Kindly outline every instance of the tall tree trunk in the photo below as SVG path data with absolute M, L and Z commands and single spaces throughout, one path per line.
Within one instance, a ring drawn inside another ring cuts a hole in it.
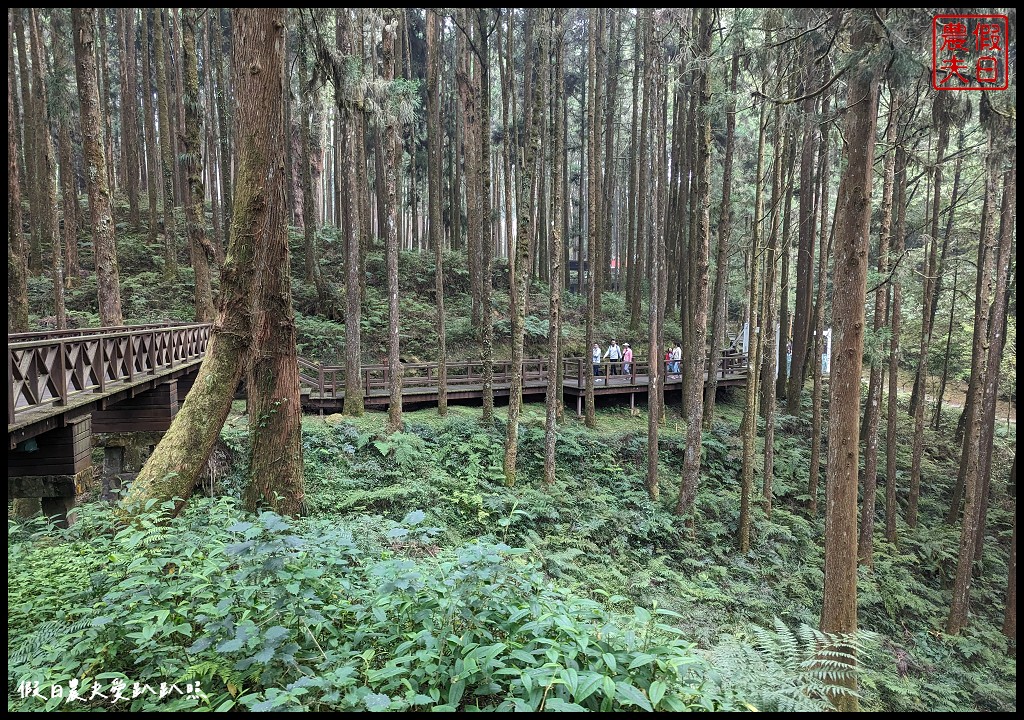
M 182 20 L 184 94 L 183 104 L 186 110 L 184 146 L 184 154 L 189 190 L 186 206 L 186 226 L 189 239 L 190 256 L 195 276 L 194 296 L 197 322 L 212 322 L 215 316 L 211 286 L 210 263 L 214 261 L 213 247 L 206 235 L 204 209 L 205 192 L 200 137 L 201 121 L 200 116 L 196 30 L 202 18 L 200 10 L 193 8 L 184 8 Z
M 400 360 L 398 302 L 398 257 L 399 251 L 397 181 L 399 158 L 399 133 L 397 117 L 389 116 L 384 119 L 384 126 L 380 128 L 383 138 L 383 148 L 378 148 L 383 154 L 385 193 L 385 230 L 389 309 L 388 342 L 388 373 L 390 392 L 388 415 L 388 432 L 395 432 L 401 428 L 402 420 L 401 390 L 402 386 L 402 371 Z M 381 52 L 384 83 L 392 86 L 396 75 L 395 43 L 398 19 L 388 11 L 384 17 Z
M 479 8 L 476 12 L 476 41 L 480 71 L 479 122 L 480 144 L 479 157 L 481 216 L 480 232 L 482 289 L 481 295 L 482 317 L 482 347 L 481 351 L 483 368 L 482 389 L 482 422 L 487 425 L 493 424 L 494 409 L 493 388 L 493 316 L 491 305 L 493 242 L 493 225 L 491 219 L 491 174 L 490 169 L 491 147 L 490 88 L 490 65 L 488 45 L 489 10 Z
M 102 326 L 115 326 L 123 324 L 123 319 L 119 287 L 119 273 L 110 190 L 106 183 L 107 176 L 100 122 L 99 99 L 96 87 L 96 67 L 92 50 L 94 19 L 94 8 L 72 10 L 77 83 L 80 107 L 93 242 L 98 291 L 99 314 Z
M 1016 513 L 1013 512 L 1013 526 L 1008 563 L 1008 572 L 1007 587 L 1004 606 L 1004 619 L 1002 627 L 1003 634 L 1011 640 L 1015 641 L 1016 637 Z M 1015 454 L 1010 474 L 1015 484 L 1015 466 L 1016 456 Z
M 602 280 L 601 289 L 605 291 L 610 290 L 610 262 L 613 258 L 612 249 L 613 223 L 613 205 L 616 173 L 615 168 L 614 140 L 616 125 L 618 81 L 621 66 L 622 46 L 621 20 L 622 10 L 610 9 L 611 16 L 609 26 L 610 60 L 606 60 L 606 71 L 603 77 L 608 77 L 607 95 L 605 103 L 604 132 L 604 179 L 602 189 L 602 233 L 603 237 L 602 254 Z M 617 260 L 616 265 L 616 275 L 621 271 Z
M 729 87 L 729 99 L 726 111 L 726 141 L 723 168 L 722 195 L 718 227 L 718 245 L 717 249 L 709 365 L 704 404 L 703 425 L 706 430 L 710 430 L 713 419 L 718 377 L 717 371 L 722 355 L 722 347 L 725 341 L 727 314 L 727 291 L 729 256 L 729 246 L 732 222 L 731 194 L 734 150 L 735 150 L 736 98 L 737 79 L 739 70 L 739 53 L 734 53 L 731 64 Z
M 708 305 L 708 266 L 710 227 L 711 135 L 710 106 L 711 102 L 710 79 L 705 66 L 700 72 L 695 101 L 700 101 L 695 113 L 694 146 L 697 150 L 695 212 L 697 216 L 696 232 L 689 262 L 693 269 L 693 282 L 688 289 L 689 306 L 692 314 L 690 336 L 684 340 L 690 344 L 689 364 L 684 391 L 688 397 L 687 431 L 680 492 L 675 514 L 688 517 L 692 523 L 701 464 L 704 376 Z M 711 8 L 701 8 L 697 43 L 698 61 L 709 61 L 711 56 L 712 12 Z
M 897 471 L 896 467 L 897 435 L 896 425 L 898 410 L 898 366 L 900 350 L 901 309 L 902 299 L 902 281 L 899 273 L 894 273 L 889 340 L 889 384 L 887 402 L 886 456 L 886 540 L 895 545 L 897 541 L 896 517 L 897 513 Z M 892 254 L 899 263 L 903 257 L 906 216 L 907 159 L 905 149 L 898 142 L 895 153 L 896 210 L 897 215 L 895 232 L 893 236 Z
M 589 266 L 588 281 L 588 296 L 586 314 L 586 353 L 591 354 L 596 340 L 595 335 L 596 306 L 599 301 L 599 290 L 597 282 L 599 261 L 597 248 L 598 238 L 598 204 L 597 193 L 599 185 L 596 179 L 598 171 L 596 161 L 598 138 L 597 130 L 598 88 L 599 83 L 597 58 L 598 54 L 598 38 L 601 32 L 601 8 L 594 8 L 589 12 L 588 27 L 589 45 L 587 86 L 589 94 L 586 123 L 588 128 L 587 173 L 587 253 L 586 262 Z M 594 387 L 595 383 L 593 362 L 586 362 L 585 399 L 585 423 L 588 428 L 596 428 Z M 584 268 L 584 261 L 581 255 L 580 268 Z
M 750 497 L 753 488 L 755 447 L 757 431 L 759 367 L 763 333 L 757 325 L 760 318 L 761 260 L 760 244 L 761 240 L 761 224 L 763 220 L 763 183 L 767 120 L 765 103 L 761 104 L 758 123 L 759 129 L 755 187 L 754 218 L 750 254 L 751 269 L 749 291 L 749 320 L 747 336 L 747 376 L 744 412 L 741 428 L 742 444 L 742 458 L 740 512 L 738 530 L 738 544 L 741 554 L 750 550 Z
M 21 185 L 18 159 L 19 155 L 18 141 L 19 135 L 15 111 L 14 74 L 14 65 L 9 62 L 8 73 L 8 163 L 9 183 L 8 187 L 9 203 L 8 226 L 8 330 L 10 334 L 29 331 L 28 316 L 29 309 L 27 285 L 28 265 L 28 251 L 23 232 L 23 216 L 21 202 Z M 9 56 L 10 54 L 11 36 L 9 32 Z
M 651 13 L 644 13 L 637 21 L 637 46 L 639 46 L 641 33 L 643 33 L 644 61 L 644 83 L 642 97 L 640 126 L 639 149 L 638 187 L 636 209 L 636 253 L 634 274 L 635 278 L 629 302 L 630 308 L 630 329 L 638 327 L 641 310 L 642 279 L 645 273 L 649 278 L 653 276 L 644 263 L 644 249 L 647 239 L 645 226 L 647 203 L 639 200 L 646 197 L 649 181 L 643 161 L 649 151 L 649 126 L 650 108 L 649 98 L 652 80 L 649 75 L 652 61 L 647 51 L 654 47 L 649 37 L 651 24 L 653 20 Z M 651 360 L 660 360 L 660 349 L 656 352 L 652 350 Z M 657 344 L 660 345 L 662 339 L 658 338 Z
M 995 292 L 989 312 L 987 371 L 982 394 L 982 422 L 978 450 L 980 454 L 978 475 L 980 484 L 978 517 L 974 556 L 976 561 L 981 561 L 990 495 L 991 468 L 995 425 L 996 403 L 999 390 L 1000 369 L 1006 337 L 1007 303 L 1008 305 L 1012 249 L 1015 223 L 1016 155 L 1013 155 L 1011 168 L 1005 173 L 1003 197 L 1000 220 L 1000 238 L 994 273 Z
M 108 24 L 106 14 L 107 8 L 97 8 L 94 39 L 97 45 L 94 49 L 98 72 L 98 85 L 100 101 L 99 109 L 101 118 L 108 186 L 112 196 L 117 187 L 114 169 L 114 155 L 113 150 L 114 144 L 110 94 L 110 70 L 108 66 L 111 56 L 107 51 L 106 44 L 106 32 Z
M 504 467 L 506 483 L 512 487 L 516 480 L 516 461 L 518 453 L 518 427 L 522 401 L 522 365 L 524 357 L 524 344 L 528 278 L 531 265 L 530 238 L 534 233 L 532 193 L 537 161 L 540 150 L 540 132 L 543 96 L 546 86 L 545 65 L 538 61 L 547 57 L 535 32 L 538 10 L 527 10 L 524 69 L 525 87 L 532 88 L 532 97 L 524 96 L 524 125 L 527 141 L 523 152 L 518 181 L 519 190 L 517 203 L 518 215 L 514 255 L 510 255 L 510 290 L 512 321 L 512 375 L 510 384 Z M 536 78 L 532 77 L 534 68 L 538 68 Z
M 239 181 L 227 258 L 221 276 L 218 313 L 198 376 L 170 427 L 131 486 L 121 506 L 129 513 L 140 512 L 149 500 L 187 499 L 213 448 L 228 413 L 251 346 L 253 328 L 253 298 L 276 287 L 281 295 L 279 308 L 263 307 L 254 328 L 262 335 L 284 321 L 278 348 L 266 345 L 260 349 L 260 359 L 274 363 L 268 378 L 256 379 L 257 384 L 270 380 L 276 384 L 271 392 L 260 397 L 286 397 L 288 392 L 297 391 L 297 368 L 292 388 L 282 391 L 289 379 L 282 368 L 296 366 L 287 359 L 285 343 L 294 349 L 294 337 L 287 329 L 288 310 L 282 306 L 288 294 L 284 279 L 261 282 L 252 269 L 262 262 L 275 263 L 287 275 L 279 250 L 284 226 L 284 180 L 279 168 L 283 160 L 282 84 L 281 79 L 284 23 L 279 11 L 256 9 L 234 9 L 233 15 L 236 38 L 232 60 L 237 98 L 236 129 L 239 163 Z M 265 459 L 277 460 L 276 453 L 287 452 L 288 468 L 295 467 L 290 424 L 273 428 L 289 435 L 270 445 L 262 435 L 256 436 L 253 459 L 260 472 L 270 472 L 261 482 L 274 481 L 277 471 L 266 468 Z M 292 492 L 279 507 L 286 512 L 301 504 L 302 496 L 277 481 L 262 494 L 272 498 L 274 490 Z M 267 248 L 278 247 L 276 258 Z M 294 411 L 289 405 L 281 418 Z M 261 405 L 260 413 L 272 409 Z
M 359 416 L 364 413 L 364 391 L 361 380 L 361 279 L 361 235 L 364 230 L 360 203 L 357 199 L 361 193 L 360 179 L 366 166 L 357 162 L 359 156 L 355 146 L 361 141 L 356 125 L 358 121 L 354 98 L 347 97 L 352 93 L 342 85 L 342 79 L 335 74 L 335 102 L 340 112 L 343 130 L 341 147 L 345 198 L 351 200 L 345 204 L 344 230 L 345 238 L 346 311 L 345 318 L 345 394 L 343 410 L 344 415 Z M 351 13 L 344 9 L 338 12 L 336 27 L 336 43 L 341 56 L 362 69 L 362 55 L 355 44 Z
M 882 348 L 878 348 L 871 356 L 871 374 L 867 407 L 865 461 L 858 554 L 860 564 L 873 566 L 873 538 L 875 518 L 878 454 L 878 433 L 881 411 L 881 396 L 884 370 Z M 885 142 L 885 156 L 877 269 L 880 277 L 885 277 L 889 269 L 889 251 L 892 223 L 893 194 L 895 177 L 896 135 L 899 110 L 898 95 L 890 90 L 888 120 Z M 882 332 L 887 312 L 888 296 L 888 286 L 882 283 L 875 291 L 873 330 L 876 338 Z
M 204 20 L 202 26 L 202 37 L 206 115 L 206 168 L 208 172 L 212 220 L 212 237 L 210 241 L 213 247 L 215 260 L 218 266 L 222 265 L 225 259 L 224 226 L 222 222 L 220 209 L 221 205 L 219 188 L 216 131 L 217 133 L 215 90 L 213 79 L 213 48 L 209 30 L 209 24 Z M 286 106 L 286 137 L 288 141 L 286 149 L 286 173 L 289 196 L 288 208 L 290 214 L 295 204 L 291 198 L 292 186 L 291 180 L 292 154 L 290 126 L 290 94 L 287 89 L 290 84 L 286 82 L 285 102 Z
M 41 155 L 37 150 L 40 134 L 40 124 L 36 105 L 32 92 L 33 81 L 30 77 L 28 45 L 25 38 L 26 34 L 24 20 L 26 10 L 16 7 L 12 11 L 14 22 L 14 32 L 16 37 L 19 72 L 21 81 L 21 98 L 25 124 L 24 135 L 24 157 L 26 172 L 25 176 L 29 214 L 30 232 L 28 266 L 32 275 L 36 276 L 42 273 L 42 248 L 41 230 L 42 224 L 39 220 L 43 202 L 40 197 L 42 190 L 39 162 Z
M 648 421 L 646 486 L 650 499 L 655 502 L 659 499 L 660 490 L 659 477 L 659 449 L 658 440 L 661 411 L 661 389 L 664 375 L 661 358 L 662 330 L 660 323 L 664 306 L 664 289 L 660 284 L 661 269 L 659 268 L 661 253 L 655 251 L 655 244 L 664 246 L 664 238 L 651 235 L 651 269 L 648 275 L 649 293 L 648 323 L 649 327 L 648 358 Z M 654 91 L 655 60 L 652 25 L 653 13 L 651 8 L 643 9 L 644 85 L 641 118 L 640 152 L 639 157 L 641 198 L 646 198 L 653 164 L 653 153 L 647 131 L 651 124 L 650 119 L 655 111 L 656 103 L 649 102 Z M 645 238 L 646 232 L 641 221 L 646 217 L 642 206 L 638 216 L 638 241 Z M 638 262 L 637 271 L 644 267 Z
M 988 449 L 980 447 L 982 436 L 982 406 L 987 373 L 999 370 L 988 366 L 990 341 L 988 326 L 994 264 L 996 225 L 994 216 L 996 211 L 996 185 L 1001 157 L 995 146 L 998 129 L 990 118 L 986 166 L 986 191 L 979 248 L 972 353 L 971 373 L 967 394 L 969 407 L 959 473 L 963 477 L 964 505 L 956 573 L 950 610 L 945 629 L 950 634 L 958 634 L 966 624 L 979 518 L 982 462 L 981 457 Z M 1004 191 L 1014 192 L 1009 185 Z
M 217 120 L 219 128 L 220 152 L 220 172 L 223 214 L 224 244 L 228 244 L 233 212 L 232 153 L 226 97 L 231 93 L 226 83 L 231 79 L 225 77 L 224 67 L 231 56 L 228 32 L 223 26 L 222 16 L 217 12 L 213 12 L 211 19 L 212 42 L 219 46 L 221 61 L 214 61 L 216 80 Z
M 32 92 L 39 132 L 36 148 L 40 187 L 38 205 L 33 207 L 33 222 L 37 224 L 43 237 L 51 239 L 52 274 L 54 305 L 57 329 L 64 329 L 67 325 L 65 301 L 64 261 L 61 237 L 57 231 L 57 209 L 55 191 L 57 176 L 57 167 L 51 137 L 46 83 L 43 72 L 43 48 L 36 8 L 31 8 L 30 14 L 31 48 L 33 77 Z
M 561 9 L 552 9 L 550 23 L 555 54 L 553 66 L 554 78 L 554 92 L 550 93 L 552 101 L 553 138 L 552 151 L 552 172 L 551 185 L 554 196 L 552 200 L 552 221 L 550 233 L 550 274 L 548 380 L 546 396 L 545 457 L 544 485 L 550 485 L 554 482 L 556 467 L 556 424 L 559 409 L 562 405 L 562 395 L 559 376 L 561 368 L 560 342 L 561 332 L 561 296 L 563 277 L 561 267 L 563 252 L 563 206 L 564 140 L 565 134 L 564 119 L 560 105 L 565 102 L 564 62 L 565 58 L 565 11 Z
M 52 104 L 56 115 L 63 223 L 61 237 L 64 250 L 64 285 L 70 290 L 76 283 L 79 268 L 78 247 L 77 196 L 74 173 L 74 157 L 70 132 L 72 111 L 71 90 L 67 83 L 67 78 L 73 72 L 70 45 L 70 36 L 65 30 L 69 17 L 64 10 L 55 10 L 51 13 L 54 65 L 52 92 Z
M 154 246 L 157 241 L 158 222 L 157 203 L 162 174 L 160 167 L 161 157 L 157 146 L 156 123 L 152 97 L 153 93 L 151 58 L 153 43 L 151 34 L 154 12 L 150 8 L 143 17 L 142 34 L 143 73 L 142 80 L 143 112 L 145 117 L 143 125 L 146 148 L 148 176 L 147 180 L 149 211 L 149 243 Z
M 956 320 L 956 303 L 958 291 L 958 279 L 960 264 L 958 262 L 954 268 L 953 286 L 951 295 L 949 319 L 946 342 L 943 360 L 943 369 L 941 374 L 938 394 L 936 398 L 936 405 L 932 428 L 937 432 L 941 429 L 942 404 L 948 377 L 949 361 L 954 327 Z
M 154 50 L 160 132 L 159 141 L 162 160 L 164 207 L 163 208 L 165 240 L 164 249 L 164 273 L 166 277 L 175 277 L 177 273 L 177 244 L 174 212 L 174 174 L 175 166 L 171 122 L 171 110 L 168 83 L 168 70 L 165 58 L 164 44 L 168 38 L 161 11 L 157 11 L 155 15 L 154 30 Z
M 137 100 L 138 96 L 137 82 L 138 76 L 135 54 L 135 9 L 118 8 L 117 12 L 119 41 L 121 64 L 121 139 L 124 157 L 125 177 L 125 187 L 129 203 L 129 225 L 138 231 L 141 227 L 139 204 L 139 172 L 140 166 L 138 142 Z
M 427 126 L 428 148 L 428 207 L 430 242 L 435 254 L 435 279 L 436 329 L 438 341 L 438 415 L 447 416 L 447 361 L 443 269 L 443 242 L 441 209 L 442 203 L 442 184 L 441 180 L 442 162 L 441 148 L 443 139 L 440 117 L 439 85 L 441 69 L 441 21 L 435 9 L 428 9 L 426 37 L 427 49 L 427 96 L 428 118 Z
M 819 159 L 819 193 L 820 217 L 819 234 L 818 283 L 813 317 L 812 400 L 812 443 L 808 484 L 809 512 L 816 516 L 818 504 L 818 489 L 820 472 L 823 376 L 822 359 L 824 348 L 824 310 L 826 295 L 828 258 L 831 248 L 835 224 L 833 219 L 833 232 L 827 234 L 830 178 L 829 151 L 829 122 L 822 121 Z M 803 372 L 796 362 L 796 328 L 794 325 L 794 356 L 791 363 L 791 375 Z M 827 119 L 830 97 L 827 93 L 823 99 L 821 117 Z
M 857 552 L 858 424 L 864 332 L 864 317 L 871 207 L 871 194 L 878 96 L 878 72 L 872 65 L 870 50 L 879 42 L 874 24 L 877 12 L 854 11 L 851 47 L 865 53 L 850 77 L 844 133 L 847 144 L 846 165 L 837 196 L 833 313 L 834 349 L 830 380 L 827 481 L 826 495 L 824 592 L 821 619 L 821 632 L 852 633 L 857 631 Z M 838 710 L 852 711 L 858 710 L 857 695 L 842 694 L 832 697 Z M 840 682 L 856 691 L 856 677 L 851 674 Z
M 296 331 L 291 299 L 290 263 L 287 224 L 288 211 L 285 174 L 279 170 L 285 166 L 284 90 L 286 74 L 285 59 L 285 9 L 256 10 L 260 17 L 250 26 L 246 15 L 235 26 L 242 33 L 252 26 L 256 31 L 255 43 L 267 45 L 260 65 L 265 68 L 269 88 L 259 109 L 271 142 L 266 145 L 266 175 L 250 179 L 264 182 L 266 217 L 255 258 L 258 278 L 254 299 L 252 353 L 247 369 L 248 408 L 251 445 L 250 479 L 245 494 L 246 507 L 251 510 L 264 506 L 282 515 L 297 515 L 305 510 L 302 447 L 300 390 L 296 348 Z M 187 109 L 192 91 L 188 86 L 197 81 L 189 50 L 194 47 L 194 27 L 199 21 L 198 13 L 186 8 L 183 20 L 183 37 L 186 50 L 184 67 Z M 198 146 L 198 118 L 187 118 L 186 148 L 194 141 Z M 193 200 L 204 195 L 193 187 Z
M 638 282 L 637 266 L 634 261 L 637 245 L 637 217 L 639 206 L 638 197 L 639 169 L 641 164 L 637 162 L 639 146 L 639 124 L 638 119 L 641 64 L 640 56 L 642 44 L 643 20 L 642 14 L 638 13 L 636 21 L 636 33 L 634 41 L 632 81 L 632 106 L 631 139 L 629 161 L 629 193 L 627 198 L 626 211 L 628 224 L 625 256 L 626 286 L 626 303 L 630 313 L 630 330 L 633 334 L 639 330 L 640 314 L 639 297 L 634 308 L 634 287 Z

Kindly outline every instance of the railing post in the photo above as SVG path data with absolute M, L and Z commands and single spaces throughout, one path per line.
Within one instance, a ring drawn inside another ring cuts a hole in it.
M 155 348 L 156 340 L 156 331 L 151 329 L 149 333 L 150 337 L 149 349 L 150 371 L 150 375 L 156 375 L 156 346 Z
M 577 388 L 583 387 L 582 380 L 583 382 L 583 358 L 579 358 L 577 361 L 578 367 L 577 384 Z
M 8 353 L 8 418 L 9 424 L 13 424 L 15 416 L 15 403 L 13 379 L 13 357 L 12 352 L 9 348 Z
M 64 362 L 65 352 L 65 341 L 61 340 L 58 344 L 57 353 L 57 375 L 59 398 L 59 405 L 67 405 L 67 383 L 66 370 Z
M 96 372 L 98 383 L 98 392 L 102 393 L 105 392 L 106 377 L 106 356 L 105 347 L 108 340 L 101 338 L 98 342 L 98 348 L 97 357 L 93 360 L 97 363 Z
M 127 336 L 127 358 L 128 378 L 129 382 L 133 380 L 134 374 L 134 350 L 133 343 L 134 337 L 130 332 Z

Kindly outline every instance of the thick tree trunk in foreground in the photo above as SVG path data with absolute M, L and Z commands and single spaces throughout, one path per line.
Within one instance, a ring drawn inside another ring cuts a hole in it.
M 443 241 L 441 212 L 442 198 L 442 184 L 441 180 L 442 162 L 441 149 L 443 138 L 440 117 L 439 85 L 441 69 L 441 24 L 438 14 L 432 9 L 428 9 L 426 38 L 427 48 L 427 97 L 428 119 L 427 126 L 428 148 L 428 208 L 430 241 L 435 253 L 435 278 L 436 330 L 438 341 L 438 415 L 447 416 L 447 361 L 443 272 Z
M 825 533 L 825 559 L 823 604 L 820 629 L 824 632 L 852 633 L 857 631 L 857 509 L 859 434 L 858 430 L 864 331 L 864 308 L 866 289 L 873 161 L 877 108 L 878 75 L 869 58 L 857 65 L 850 77 L 844 133 L 847 143 L 847 162 L 837 198 L 834 276 L 836 284 L 833 302 L 833 358 L 831 370 Z M 873 14 L 854 10 L 852 48 L 868 50 L 877 43 Z M 834 698 L 837 709 L 851 711 L 858 710 L 857 696 L 839 695 Z M 842 682 L 855 691 L 857 683 L 854 676 Z
M 254 28 L 260 34 L 250 42 L 266 46 L 259 59 L 270 81 L 259 108 L 267 123 L 268 136 L 272 141 L 265 146 L 266 173 L 263 190 L 266 204 L 256 257 L 257 285 L 254 299 L 252 353 L 247 372 L 248 407 L 251 444 L 250 480 L 244 497 L 250 511 L 265 506 L 283 515 L 297 515 L 304 510 L 304 493 L 300 391 L 296 347 L 296 331 L 291 300 L 290 264 L 287 225 L 288 216 L 285 168 L 284 117 L 284 9 L 260 10 Z M 247 30 L 248 21 L 244 19 L 236 24 L 239 31 Z M 189 34 L 186 9 L 186 48 Z M 186 74 L 192 69 L 186 59 Z
M 211 322 L 215 316 L 211 286 L 210 265 L 214 260 L 213 248 L 206 234 L 204 208 L 205 193 L 200 133 L 202 123 L 200 116 L 196 31 L 201 19 L 201 10 L 194 8 L 185 8 L 182 17 L 183 58 L 185 123 L 184 153 L 189 193 L 186 202 L 186 226 L 189 239 L 190 255 L 195 277 L 194 295 L 197 322 Z
M 281 117 L 266 110 L 281 106 L 281 55 L 283 22 L 268 10 L 239 9 L 232 11 L 237 40 L 232 60 L 237 93 L 236 138 L 239 163 L 237 187 L 229 248 L 222 274 L 217 318 L 211 333 L 210 343 L 195 382 L 170 427 L 131 486 L 122 504 L 128 513 L 140 512 L 148 501 L 181 498 L 178 509 L 189 496 L 211 452 L 228 413 L 250 348 L 252 329 L 252 299 L 258 290 L 258 277 L 252 270 L 257 264 L 271 228 L 276 233 L 283 217 L 283 186 L 276 190 L 284 141 Z
M 115 229 L 110 192 L 106 181 L 107 175 L 99 115 L 99 98 L 96 87 L 96 67 L 92 47 L 95 9 L 77 9 L 72 10 L 78 92 L 80 104 L 83 146 L 97 279 L 100 321 L 103 326 L 123 325 L 123 319 L 119 287 L 119 275 L 115 239 Z
M 710 80 L 706 67 L 700 74 L 695 101 L 700 101 L 695 113 L 696 119 L 694 145 L 697 149 L 695 211 L 697 216 L 696 229 L 688 264 L 692 269 L 692 282 L 687 293 L 691 313 L 690 336 L 684 340 L 690 344 L 689 358 L 690 363 L 686 376 L 687 432 L 679 498 L 675 514 L 688 517 L 692 523 L 701 463 L 705 355 L 707 335 L 708 293 L 708 269 L 710 226 L 711 134 L 710 105 L 711 101 Z M 697 50 L 701 60 L 709 59 L 711 52 L 712 12 L 711 8 L 701 8 L 700 13 Z

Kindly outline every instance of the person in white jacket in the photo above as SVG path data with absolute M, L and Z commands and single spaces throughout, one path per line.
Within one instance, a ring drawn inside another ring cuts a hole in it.
M 610 374 L 618 375 L 621 371 L 621 367 L 620 363 L 622 358 L 622 350 L 618 344 L 616 339 L 613 338 L 609 347 L 605 352 L 602 359 L 610 359 Z

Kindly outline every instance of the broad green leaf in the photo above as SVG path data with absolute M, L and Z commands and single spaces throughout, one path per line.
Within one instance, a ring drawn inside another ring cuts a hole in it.
M 650 702 L 643 692 L 631 684 L 623 682 L 619 682 L 615 684 L 616 694 L 616 698 L 622 705 L 632 705 L 640 707 L 650 712 L 654 710 Z

